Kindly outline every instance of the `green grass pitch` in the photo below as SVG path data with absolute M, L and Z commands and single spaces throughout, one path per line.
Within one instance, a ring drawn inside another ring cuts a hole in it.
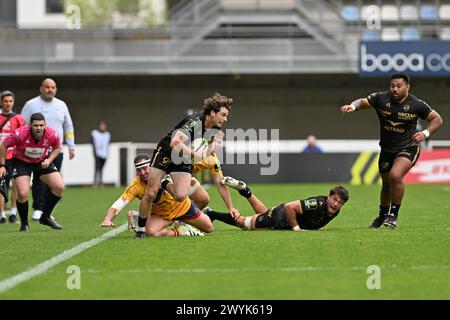
M 297 233 L 290 231 L 244 231 L 215 221 L 216 232 L 200 237 L 166 238 L 135 240 L 131 232 L 125 231 L 57 265 L 44 273 L 1 293 L 0 299 L 230 299 L 450 299 L 450 186 L 440 185 L 406 186 L 406 195 L 400 211 L 399 225 L 396 230 L 381 229 L 375 230 L 368 229 L 368 225 L 377 214 L 379 186 L 349 186 L 350 199 L 337 218 L 322 230 Z M 32 221 L 30 233 L 18 233 L 19 225 L 0 225 L 0 282 L 29 269 L 67 250 L 110 231 L 98 227 L 111 203 L 121 194 L 122 189 L 67 188 L 63 201 L 56 207 L 55 216 L 65 229 L 56 231 Z M 253 192 L 269 206 L 314 195 L 327 193 L 332 184 L 274 184 L 252 186 Z M 67 289 L 68 267 L 74 265 L 80 268 L 80 289 Z M 373 275 L 366 270 L 371 264 L 380 267 L 380 289 L 367 289 L 367 279 Z M 251 207 L 232 189 L 235 206 L 245 215 L 250 215 Z M 211 188 L 211 207 L 221 210 L 225 208 L 215 189 Z M 120 213 L 115 222 L 120 225 L 126 222 L 126 210 L 138 207 L 137 201 Z

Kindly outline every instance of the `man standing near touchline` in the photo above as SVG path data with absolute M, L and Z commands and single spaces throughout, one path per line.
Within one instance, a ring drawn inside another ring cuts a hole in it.
M 55 130 L 62 144 L 64 139 L 69 148 L 69 159 L 75 158 L 75 149 L 74 126 L 66 103 L 56 97 L 57 89 L 56 82 L 52 79 L 48 78 L 42 81 L 40 88 L 40 95 L 26 102 L 21 113 L 28 125 L 31 115 L 35 113 L 42 113 L 45 117 L 47 126 Z M 34 177 L 32 189 L 33 201 L 33 210 L 32 220 L 38 221 L 43 211 L 45 199 L 50 190 L 41 180 Z M 63 157 L 63 153 L 61 148 L 61 153 L 52 161 L 59 171 L 61 171 Z

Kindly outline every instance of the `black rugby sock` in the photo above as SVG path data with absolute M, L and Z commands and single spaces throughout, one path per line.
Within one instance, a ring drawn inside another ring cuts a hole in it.
M 237 226 L 236 222 L 232 216 L 228 213 L 224 213 L 216 212 L 212 210 L 211 210 L 206 213 L 206 214 L 210 217 L 211 221 L 218 220 L 225 223 L 230 225 Z
M 28 201 L 21 203 L 18 200 L 17 203 L 17 208 L 20 218 L 22 226 L 23 225 L 28 225 L 28 208 L 29 206 Z
M 240 195 L 248 199 L 249 198 L 253 195 L 252 194 L 251 190 L 247 187 L 245 189 L 241 190 L 238 191 Z
M 42 217 L 46 218 L 50 218 L 51 213 L 58 202 L 61 198 L 61 197 L 55 195 L 50 191 L 47 195 L 44 204 Z
M 387 216 L 389 213 L 390 209 L 389 205 L 388 207 L 384 207 L 380 205 L 379 210 L 379 216 Z
M 147 218 L 142 218 L 139 216 L 138 222 L 138 226 L 141 227 L 145 227 L 146 225 Z
M 164 180 L 163 180 L 161 184 L 161 188 L 167 191 L 168 191 L 167 189 L 167 185 L 172 182 L 168 179 Z
M 391 203 L 391 205 L 390 214 L 394 215 L 397 219 L 399 211 L 401 204 L 399 204 Z

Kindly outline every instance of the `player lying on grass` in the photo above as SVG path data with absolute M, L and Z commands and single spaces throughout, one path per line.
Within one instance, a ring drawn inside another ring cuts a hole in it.
M 205 213 L 210 217 L 211 221 L 218 220 L 228 224 L 240 227 L 249 230 L 263 229 L 286 230 L 302 231 L 303 230 L 314 230 L 322 228 L 338 215 L 341 208 L 349 200 L 349 193 L 343 186 L 336 186 L 331 189 L 328 196 L 321 195 L 300 200 L 289 202 L 267 209 L 265 205 L 254 195 L 244 182 L 235 179 L 230 177 L 224 177 L 220 182 L 239 191 L 240 194 L 246 198 L 254 210 L 255 214 L 247 217 L 241 216 L 234 218 L 229 214 L 216 212 L 209 208 L 205 209 Z
M 168 226 L 171 225 L 174 219 L 189 220 L 189 224 L 198 225 L 201 230 L 207 232 L 211 232 L 213 228 L 211 221 L 207 216 L 200 212 L 190 199 L 178 203 L 170 194 L 160 189 L 158 196 L 155 200 L 152 212 L 155 216 L 148 220 L 154 221 L 152 227 L 148 227 L 147 235 L 152 236 L 170 236 L 193 235 L 202 235 L 200 231 L 183 223 L 179 223 L 175 224 L 175 228 L 169 229 Z M 123 208 L 130 202 L 137 198 L 141 200 L 145 192 L 149 171 L 150 157 L 145 154 L 137 155 L 134 160 L 137 176 L 133 182 L 128 186 L 124 192 L 108 211 L 101 225 L 103 227 L 116 227 L 112 221 Z M 129 223 L 129 227 L 132 228 L 131 220 L 139 215 L 134 211 L 129 211 L 128 215 Z M 145 228 L 136 229 L 138 238 L 146 235 Z M 194 179 L 196 184 L 199 182 Z

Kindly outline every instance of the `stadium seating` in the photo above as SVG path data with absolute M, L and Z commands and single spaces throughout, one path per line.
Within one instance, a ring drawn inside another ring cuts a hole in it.
M 384 41 L 397 41 L 401 39 L 399 30 L 396 28 L 386 27 L 388 28 L 383 28 L 381 32 L 381 39 Z
M 379 41 L 381 38 L 380 32 L 377 30 L 367 30 L 363 32 L 362 36 L 362 40 L 367 41 Z
M 399 19 L 399 9 L 397 6 L 393 5 L 383 5 L 381 8 L 381 19 L 384 21 L 398 21 Z
M 347 5 L 343 7 L 341 11 L 341 16 L 344 20 L 348 22 L 352 22 L 359 21 L 359 10 L 357 6 L 355 5 Z
M 420 19 L 425 20 L 436 20 L 438 17 L 437 10 L 436 6 L 428 4 L 427 4 L 420 6 Z
M 450 20 L 450 4 L 444 4 L 440 6 L 439 11 L 439 19 L 442 20 Z
M 413 27 L 407 27 L 403 29 L 401 36 L 401 40 L 406 41 L 415 41 L 420 40 L 421 37 L 419 32 L 417 28 Z
M 450 19 L 450 1 L 446 0 L 395 0 L 381 1 L 359 0 L 337 0 L 333 1 L 338 9 L 340 16 L 346 27 L 346 32 L 358 35 L 363 41 L 411 41 L 440 39 L 445 40 L 449 39 L 449 32 L 450 25 L 446 26 Z M 370 27 L 379 28 L 379 31 L 373 30 L 367 30 L 372 28 Z
M 450 27 L 445 27 L 441 29 L 440 35 L 440 39 L 443 40 L 450 41 Z
M 416 6 L 411 4 L 406 4 L 408 5 L 402 5 L 400 8 L 400 16 L 401 20 L 417 20 L 419 17 L 418 10 Z

